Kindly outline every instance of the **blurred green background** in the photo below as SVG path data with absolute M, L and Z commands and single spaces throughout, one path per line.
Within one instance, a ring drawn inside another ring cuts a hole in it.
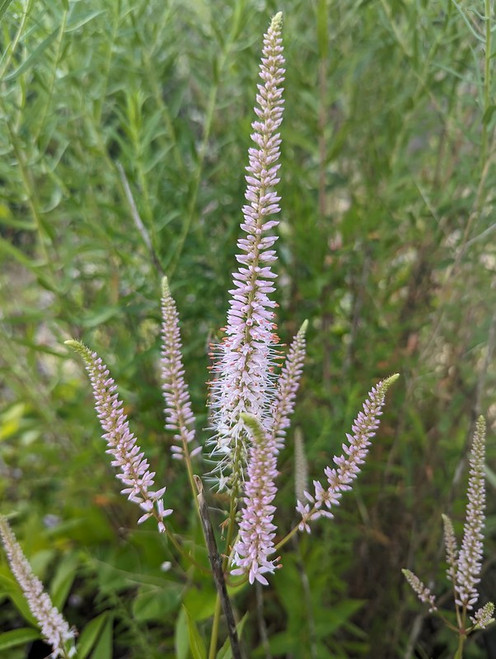
M 122 497 L 103 448 L 86 374 L 62 341 L 77 337 L 99 352 L 111 368 L 141 443 L 168 492 L 175 530 L 199 539 L 182 465 L 171 461 L 158 379 L 160 278 L 166 272 L 181 316 L 186 369 L 200 429 L 208 425 L 205 407 L 209 344 L 224 324 L 238 232 L 261 39 L 274 12 L 283 10 L 287 70 L 281 170 L 282 219 L 278 244 L 278 314 L 281 340 L 286 343 L 308 317 L 308 356 L 293 426 L 281 459 L 277 522 L 282 535 L 294 522 L 294 429 L 301 431 L 311 478 L 318 478 L 341 444 L 368 390 L 382 377 L 400 371 L 366 468 L 331 522 L 322 520 L 283 553 L 283 565 L 266 590 L 245 589 L 234 599 L 238 612 L 250 611 L 243 633 L 250 657 L 451 657 L 454 639 L 421 607 L 404 582 L 401 567 L 412 567 L 449 604 L 451 597 L 444 574 L 441 512 L 452 515 L 458 532 L 463 522 L 467 448 L 476 415 L 484 413 L 488 421 L 488 519 L 481 601 L 495 597 L 496 379 L 494 352 L 496 336 L 495 111 L 493 3 L 415 0 L 286 0 L 278 4 L 268 0 L 18 0 L 0 4 L 0 281 L 0 513 L 17 513 L 10 522 L 37 572 L 65 604 L 65 617 L 80 629 L 93 618 L 99 640 L 96 657 L 184 657 L 185 604 L 201 635 L 207 639 L 215 594 L 211 582 L 176 567 L 163 571 L 172 554 L 150 524 L 136 528 L 137 510 Z M 7 595 L 9 571 L 0 563 L 0 631 L 22 624 Z M 466 657 L 496 657 L 496 632 L 490 631 L 468 644 Z M 28 657 L 28 645 L 6 651 L 5 657 Z

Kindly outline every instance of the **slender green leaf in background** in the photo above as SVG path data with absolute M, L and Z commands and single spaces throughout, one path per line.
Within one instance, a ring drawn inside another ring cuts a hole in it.
M 207 654 L 204 642 L 199 632 L 197 625 L 189 613 L 186 607 L 182 607 L 185 612 L 189 639 L 189 647 L 193 657 L 193 659 L 206 659 Z
M 1 21 L 4 14 L 5 14 L 9 6 L 13 1 L 14 0 L 0 0 L 0 19 Z
M 93 619 L 88 621 L 80 635 L 77 644 L 77 653 L 78 659 L 85 659 L 89 654 L 99 643 L 100 638 L 104 638 L 105 634 L 108 634 L 108 629 L 110 617 L 108 613 L 103 613 Z
M 6 632 L 0 633 L 0 651 L 4 651 L 21 645 L 24 645 L 34 640 L 41 638 L 40 634 L 37 630 L 30 628 L 21 628 L 19 629 L 13 630 Z

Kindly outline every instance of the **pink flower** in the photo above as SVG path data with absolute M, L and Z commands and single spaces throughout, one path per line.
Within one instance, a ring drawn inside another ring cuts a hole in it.
M 251 584 L 255 579 L 266 586 L 269 582 L 263 575 L 268 572 L 273 573 L 277 566 L 277 560 L 270 560 L 269 556 L 274 553 L 274 540 L 276 528 L 273 522 L 275 507 L 272 503 L 276 493 L 275 479 L 277 475 L 277 453 L 274 440 L 271 441 L 257 419 L 251 415 L 243 414 L 242 418 L 251 435 L 251 441 L 244 494 L 244 506 L 239 527 L 239 538 L 234 547 L 234 563 L 237 567 L 231 573 L 236 575 L 247 573 Z
M 213 370 L 216 375 L 211 387 L 211 409 L 214 432 L 212 456 L 219 461 L 215 470 L 219 478 L 219 486 L 239 487 L 246 458 L 246 430 L 240 419 L 241 414 L 249 413 L 263 420 L 267 417 L 274 394 L 274 353 L 278 340 L 275 335 L 274 314 L 275 302 L 268 297 L 274 292 L 272 264 L 276 259 L 275 251 L 271 249 L 278 238 L 270 233 L 278 224 L 278 220 L 269 218 L 280 211 L 279 198 L 274 189 L 278 182 L 280 134 L 276 132 L 282 121 L 282 84 L 284 76 L 281 35 L 282 14 L 276 14 L 264 38 L 260 76 L 263 84 L 258 85 L 256 119 L 252 124 L 253 132 L 251 136 L 256 148 L 250 148 L 246 192 L 241 227 L 247 236 L 238 240 L 238 247 L 241 252 L 236 258 L 240 265 L 234 275 L 224 340 L 218 347 L 218 359 Z
M 456 604 L 470 610 L 479 597 L 476 586 L 480 580 L 481 566 L 483 550 L 483 531 L 485 519 L 485 475 L 484 471 L 485 457 L 485 423 L 484 418 L 480 417 L 477 422 L 470 458 L 470 468 L 467 495 L 466 520 L 464 526 L 464 533 L 461 548 L 458 556 L 456 578 L 455 582 Z
M 185 452 L 189 452 L 191 457 L 201 452 L 201 446 L 189 451 L 188 446 L 193 440 L 195 436 L 195 419 L 192 411 L 189 393 L 184 377 L 184 369 L 181 354 L 181 342 L 179 326 L 179 319 L 175 303 L 170 293 L 167 278 L 164 277 L 162 284 L 162 333 L 161 372 L 162 390 L 166 406 L 164 411 L 167 419 L 166 429 L 174 431 L 174 439 L 176 443 L 171 449 L 173 458 L 180 459 L 184 458 Z
M 274 439 L 277 452 L 283 448 L 287 428 L 290 426 L 290 418 L 294 410 L 296 394 L 298 390 L 304 363 L 306 344 L 305 335 L 308 324 L 309 322 L 305 321 L 293 341 L 289 349 L 283 369 L 277 381 L 277 387 L 275 399 L 272 406 L 269 422 L 270 432 Z
M 305 334 L 307 323 L 305 322 L 290 347 L 284 367 L 278 380 L 276 396 L 272 408 L 268 429 L 264 428 L 255 417 L 244 414 L 242 420 L 248 428 L 251 440 L 249 451 L 239 533 L 239 539 L 234 548 L 234 563 L 237 567 L 231 573 L 236 574 L 248 573 L 250 584 L 256 579 L 264 585 L 268 584 L 265 573 L 273 573 L 277 566 L 277 560 L 268 559 L 274 552 L 274 540 L 276 527 L 273 522 L 275 507 L 272 503 L 277 491 L 275 480 L 278 474 L 277 467 L 277 456 L 282 446 L 293 408 L 303 366 L 305 351 Z
M 49 596 L 45 591 L 42 583 L 35 575 L 6 519 L 0 515 L 0 533 L 11 569 L 25 596 L 26 600 L 33 615 L 39 624 L 42 634 L 46 641 L 52 648 L 53 652 L 50 656 L 55 659 L 59 657 L 72 657 L 77 653 L 73 643 L 75 634 L 59 611 L 53 604 Z M 69 642 L 71 647 L 67 649 Z
M 433 612 L 437 610 L 437 607 L 435 603 L 435 598 L 428 587 L 424 585 L 424 584 L 414 573 L 407 569 L 403 569 L 402 572 L 408 582 L 414 591 L 417 595 L 421 602 L 429 604 L 429 611 Z
M 155 473 L 149 471 L 149 465 L 134 436 L 129 427 L 129 423 L 123 409 L 123 405 L 116 392 L 116 385 L 105 365 L 96 353 L 92 352 L 79 341 L 65 341 L 82 356 L 92 385 L 97 414 L 104 432 L 103 436 L 109 447 L 106 452 L 113 456 L 112 465 L 120 470 L 116 477 L 127 487 L 121 490 L 121 494 L 126 494 L 128 499 L 139 505 L 144 512 L 138 521 L 138 525 L 153 516 L 156 520 L 160 532 L 165 532 L 164 518 L 172 513 L 171 509 L 165 510 L 162 498 L 166 488 L 155 491 L 154 479 Z
M 314 481 L 314 495 L 305 491 L 305 496 L 312 506 L 298 501 L 297 511 L 303 516 L 299 528 L 308 531 L 308 522 L 316 519 L 321 516 L 332 517 L 331 508 L 339 504 L 343 492 L 351 489 L 351 484 L 359 473 L 367 455 L 371 440 L 374 436 L 379 426 L 379 421 L 385 401 L 386 393 L 389 387 L 400 375 L 396 374 L 384 380 L 371 390 L 363 406 L 352 426 L 352 434 L 346 435 L 348 441 L 342 445 L 343 454 L 333 458 L 334 467 L 327 466 L 324 472 L 328 482 L 326 488 L 318 481 Z M 321 510 L 324 505 L 328 510 Z

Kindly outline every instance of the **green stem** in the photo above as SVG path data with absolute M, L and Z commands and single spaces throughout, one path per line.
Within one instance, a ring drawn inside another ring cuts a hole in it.
M 180 544 L 176 539 L 174 535 L 166 525 L 166 535 L 180 556 L 187 560 L 199 570 L 204 574 L 209 575 L 211 574 L 210 570 L 209 570 L 202 565 L 198 563 L 196 559 L 190 553 L 186 552 Z
M 466 638 L 465 634 L 460 631 L 459 633 L 457 650 L 454 656 L 454 659 L 463 659 L 463 649 L 465 642 Z
M 285 545 L 286 545 L 289 540 L 298 532 L 300 521 L 292 529 L 292 530 L 288 532 L 286 536 L 284 536 L 282 540 L 275 546 L 275 550 L 277 551 Z M 311 518 L 313 514 L 317 509 L 315 505 L 310 512 L 303 519 L 304 521 Z
M 216 653 L 220 619 L 221 609 L 221 605 L 220 596 L 217 592 L 214 615 L 212 626 L 212 630 L 211 634 L 209 650 L 208 659 L 215 659 Z
M 484 65 L 484 85 L 483 96 L 484 104 L 483 111 L 482 134 L 481 157 L 481 169 L 484 169 L 487 157 L 488 141 L 488 128 L 487 115 L 490 105 L 491 77 L 491 51 L 492 45 L 491 22 L 491 0 L 485 0 L 485 42 Z

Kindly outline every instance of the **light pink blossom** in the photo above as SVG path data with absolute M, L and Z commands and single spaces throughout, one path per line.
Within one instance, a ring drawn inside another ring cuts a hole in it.
M 162 323 L 161 376 L 162 390 L 165 403 L 166 429 L 173 431 L 175 443 L 171 448 L 173 458 L 182 459 L 187 451 L 192 457 L 201 451 L 201 446 L 191 450 L 187 447 L 195 438 L 195 420 L 192 410 L 189 392 L 184 377 L 184 370 L 181 353 L 182 349 L 177 308 L 170 292 L 167 280 L 164 276 L 162 283 L 162 298 L 161 302 L 162 316 Z
M 299 527 L 301 530 L 309 531 L 309 522 L 317 519 L 322 516 L 332 517 L 331 508 L 339 504 L 343 492 L 351 490 L 351 484 L 357 476 L 369 450 L 370 442 L 379 427 L 379 421 L 385 401 L 386 393 L 389 387 L 399 376 L 395 374 L 384 380 L 371 390 L 363 406 L 352 426 L 352 433 L 346 435 L 348 441 L 342 445 L 343 453 L 333 458 L 334 467 L 327 466 L 323 472 L 327 478 L 327 485 L 323 486 L 319 481 L 314 481 L 314 494 L 304 493 L 309 503 L 297 502 L 297 510 L 302 517 Z
M 267 429 L 254 417 L 246 414 L 242 415 L 242 420 L 249 429 L 250 444 L 239 531 L 239 538 L 234 548 L 234 563 L 237 567 L 233 570 L 233 574 L 247 573 L 251 584 L 255 579 L 265 585 L 269 584 L 264 573 L 273 573 L 277 566 L 277 561 L 269 558 L 274 552 L 274 540 L 276 527 L 273 521 L 275 510 L 273 503 L 277 490 L 275 482 L 278 474 L 277 467 L 277 456 L 282 446 L 292 412 L 303 366 L 305 351 L 305 334 L 307 323 L 305 322 L 293 341 L 288 352 L 287 358 L 277 383 L 277 390 Z
M 479 597 L 477 588 L 480 578 L 483 549 L 483 532 L 485 517 L 485 475 L 484 471 L 485 459 L 485 421 L 481 416 L 477 422 L 470 458 L 470 464 L 469 481 L 467 491 L 467 499 L 466 516 L 462 544 L 458 556 L 455 586 L 456 598 L 456 604 L 470 610 Z
M 276 395 L 272 407 L 269 419 L 270 432 L 274 439 L 277 452 L 283 448 L 287 429 L 290 425 L 290 418 L 294 410 L 295 400 L 300 381 L 304 363 L 306 344 L 305 336 L 308 323 L 306 320 L 295 337 L 289 349 L 284 366 L 277 381 Z
M 244 488 L 244 506 L 239 527 L 239 538 L 235 545 L 233 562 L 237 567 L 231 571 L 234 575 L 248 573 L 249 582 L 253 583 L 255 579 L 265 585 L 269 584 L 264 573 L 273 573 L 277 566 L 277 561 L 269 558 L 274 552 L 274 540 L 276 528 L 273 522 L 275 507 L 272 503 L 276 493 L 275 479 L 277 475 L 277 453 L 274 441 L 270 441 L 264 429 L 258 420 L 251 415 L 243 414 L 242 418 L 250 432 L 251 440 L 247 470 L 247 477 Z
M 134 435 L 130 430 L 128 420 L 123 410 L 123 405 L 116 392 L 117 387 L 107 368 L 98 355 L 79 342 L 71 340 L 66 342 L 83 357 L 93 390 L 97 414 L 104 432 L 103 437 L 108 445 L 107 453 L 113 456 L 112 465 L 120 470 L 116 477 L 126 486 L 120 491 L 131 501 L 139 505 L 144 513 L 138 520 L 138 525 L 151 517 L 155 517 L 160 532 L 165 532 L 164 518 L 173 513 L 171 509 L 165 510 L 162 498 L 166 490 L 165 486 L 157 491 L 153 490 L 155 472 L 150 472 L 148 462 L 140 448 Z
M 42 583 L 34 574 L 31 567 L 6 519 L 0 515 L 0 534 L 12 572 L 23 592 L 29 607 L 40 627 L 42 635 L 53 651 L 50 656 L 55 659 L 59 657 L 72 657 L 77 653 L 73 642 L 75 634 L 59 611 L 53 604 L 49 596 L 45 591 Z
M 429 611 L 433 612 L 437 610 L 437 607 L 435 603 L 435 598 L 430 589 L 411 571 L 407 569 L 403 569 L 402 572 L 410 585 L 420 600 L 420 601 L 429 605 Z
M 273 216 L 280 211 L 279 204 L 280 198 L 275 191 L 278 181 L 280 135 L 277 131 L 282 121 L 282 84 L 284 75 L 281 34 L 282 14 L 276 14 L 264 38 L 263 55 L 259 73 L 262 83 L 258 85 L 256 120 L 252 123 L 254 148 L 250 148 L 246 179 L 247 185 L 241 228 L 247 235 L 238 240 L 238 247 L 241 252 L 236 258 L 240 265 L 234 275 L 224 340 L 218 347 L 218 358 L 213 370 L 215 377 L 211 387 L 211 408 L 214 433 L 212 455 L 218 461 L 216 471 L 219 477 L 219 486 L 238 484 L 242 479 L 242 468 L 246 461 L 246 429 L 240 420 L 243 413 L 249 413 L 264 421 L 274 397 L 274 380 L 273 373 L 275 350 L 278 340 L 275 334 L 274 315 L 275 302 L 269 297 L 275 290 L 273 283 L 275 276 L 270 266 L 277 258 L 272 248 L 277 238 L 271 231 L 279 224 Z

